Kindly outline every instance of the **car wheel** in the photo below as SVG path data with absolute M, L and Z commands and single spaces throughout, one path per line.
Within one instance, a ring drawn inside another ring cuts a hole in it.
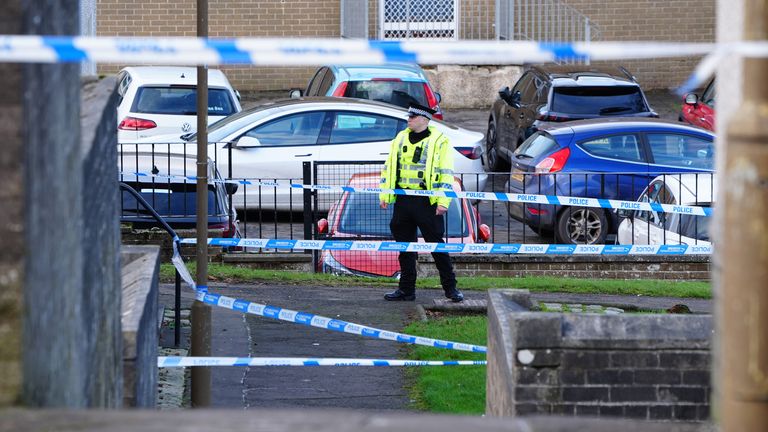
M 605 213 L 602 209 L 582 207 L 567 207 L 560 212 L 557 221 L 556 238 L 559 243 L 570 244 L 600 244 L 604 243 L 608 229 L 607 219 Z
M 489 121 L 486 137 L 486 151 L 488 166 L 488 170 L 491 172 L 505 172 L 510 168 L 508 164 L 501 159 L 498 149 L 499 144 L 498 140 L 496 122 L 494 118 Z

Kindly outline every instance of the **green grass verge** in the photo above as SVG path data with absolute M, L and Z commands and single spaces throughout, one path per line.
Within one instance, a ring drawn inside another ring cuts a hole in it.
M 638 295 L 656 297 L 661 296 L 712 299 L 711 284 L 707 282 L 656 280 L 579 279 L 575 278 L 539 277 L 506 278 L 502 277 L 459 277 L 459 288 L 463 290 L 481 290 L 505 288 L 525 289 L 536 292 L 588 293 L 593 294 Z M 386 278 L 374 278 L 342 277 L 326 274 L 291 271 L 269 270 L 244 268 L 228 265 L 211 263 L 208 268 L 209 280 L 213 282 L 244 283 L 261 283 L 304 284 L 319 286 L 396 286 L 396 281 Z M 439 277 L 418 278 L 417 288 L 440 288 Z M 161 281 L 172 282 L 174 278 L 174 267 L 170 264 L 161 264 Z M 188 263 L 189 270 L 194 276 L 195 267 L 194 263 Z
M 417 409 L 431 412 L 442 413 L 479 415 L 485 413 L 485 396 L 486 366 L 429 366 L 407 369 L 408 378 L 412 383 L 411 396 Z M 487 335 L 487 319 L 483 315 L 447 317 L 423 322 L 413 322 L 403 330 L 408 334 L 480 345 L 486 345 Z M 409 358 L 421 360 L 485 360 L 485 354 L 450 350 L 421 346 L 416 346 L 410 350 Z

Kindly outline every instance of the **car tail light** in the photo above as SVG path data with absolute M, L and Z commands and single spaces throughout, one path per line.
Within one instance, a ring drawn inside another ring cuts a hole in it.
M 349 83 L 347 81 L 341 82 L 338 87 L 337 87 L 332 94 L 332 96 L 337 97 L 343 97 L 345 94 L 348 84 Z
M 317 232 L 320 234 L 324 234 L 328 233 L 329 225 L 328 219 L 322 218 L 318 220 L 317 225 Z
M 538 215 L 547 214 L 549 210 L 543 209 L 541 209 L 537 207 L 526 206 L 526 210 L 531 214 L 534 215 Z
M 427 102 L 430 108 L 436 111 L 433 117 L 434 118 L 439 120 L 443 120 L 443 116 L 441 111 L 439 109 L 438 101 L 436 96 L 427 82 L 423 84 L 427 100 Z
M 540 121 L 553 122 L 563 122 L 571 120 L 569 116 L 561 114 L 559 115 L 552 114 L 548 112 L 539 112 L 535 118 Z
M 489 226 L 485 224 L 481 224 L 479 227 L 479 239 L 483 242 L 487 242 L 490 240 L 491 236 L 491 231 Z
M 474 147 L 456 147 L 455 149 L 461 154 L 467 158 L 473 160 L 479 159 L 482 154 L 482 149 L 479 145 Z
M 117 129 L 124 130 L 137 131 L 151 129 L 157 127 L 157 124 L 153 121 L 150 120 L 131 117 L 127 117 L 121 121 Z
M 551 173 L 558 172 L 562 170 L 570 155 L 570 151 L 568 146 L 557 151 L 541 161 L 536 165 L 535 170 L 536 173 Z

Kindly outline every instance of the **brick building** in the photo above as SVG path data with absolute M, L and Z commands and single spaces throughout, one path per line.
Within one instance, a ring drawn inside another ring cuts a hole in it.
M 359 8 L 364 1 L 368 6 L 368 37 L 375 38 L 379 35 L 379 0 L 209 0 L 209 37 L 258 37 L 335 38 L 341 35 L 341 17 L 342 3 Z M 561 0 L 554 7 L 565 4 L 584 15 L 599 31 L 601 41 L 661 41 L 706 42 L 713 41 L 715 32 L 715 0 Z M 118 0 L 97 0 L 97 36 L 194 36 L 196 32 L 196 0 L 136 0 L 129 2 Z M 314 68 L 300 67 L 246 67 L 223 67 L 235 87 L 243 92 L 254 91 L 279 90 L 305 86 Z M 629 61 L 621 63 L 635 74 L 645 88 L 669 88 L 681 84 L 699 59 L 681 58 L 649 61 Z M 496 19 L 494 0 L 459 0 L 461 27 L 457 32 L 459 39 L 494 39 L 492 29 Z M 115 73 L 122 65 L 100 65 L 99 72 L 104 74 Z

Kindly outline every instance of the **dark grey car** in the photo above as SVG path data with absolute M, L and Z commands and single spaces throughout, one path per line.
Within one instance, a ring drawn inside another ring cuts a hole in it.
M 540 66 L 529 66 L 512 89 L 505 87 L 499 91 L 499 97 L 491 108 L 486 136 L 486 150 L 488 169 L 495 172 L 508 170 L 513 152 L 524 140 L 537 131 L 541 124 L 549 122 L 560 122 L 590 118 L 630 116 L 637 117 L 659 117 L 649 105 L 643 92 L 633 76 L 623 68 L 593 67 L 581 65 L 555 66 Z

